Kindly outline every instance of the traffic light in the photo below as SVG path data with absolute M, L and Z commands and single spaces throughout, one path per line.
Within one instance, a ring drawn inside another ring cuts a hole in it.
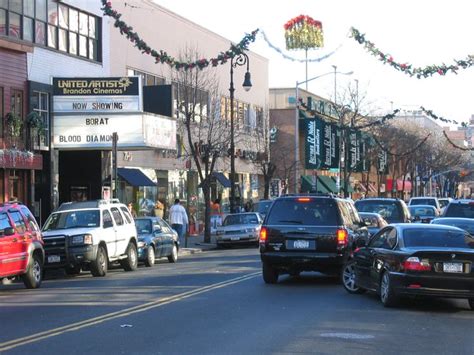
M 461 170 L 459 173 L 459 175 L 461 178 L 466 176 L 469 175 L 470 172 L 467 170 Z

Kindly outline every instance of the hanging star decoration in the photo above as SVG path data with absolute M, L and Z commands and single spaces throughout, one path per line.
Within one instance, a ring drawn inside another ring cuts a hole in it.
M 291 19 L 284 24 L 286 47 L 288 50 L 293 49 L 303 49 L 307 50 L 313 48 L 319 48 L 324 46 L 324 38 L 322 28 L 322 23 L 306 15 L 300 15 Z
M 466 69 L 474 65 L 474 55 L 469 55 L 464 59 L 458 60 L 454 59 L 454 64 L 447 65 L 443 63 L 439 65 L 431 65 L 424 67 L 415 67 L 411 64 L 398 62 L 388 53 L 384 52 L 377 48 L 373 42 L 366 40 L 365 35 L 355 28 L 351 26 L 350 33 L 350 37 L 355 39 L 359 44 L 363 45 L 366 50 L 385 64 L 387 64 L 400 71 L 412 77 L 417 77 L 418 79 L 430 77 L 437 74 L 443 76 L 449 72 L 457 74 L 460 69 Z
M 217 56 L 209 59 L 205 58 L 198 59 L 194 61 L 184 62 L 177 59 L 171 56 L 164 50 L 156 50 L 150 47 L 137 33 L 133 31 L 133 27 L 130 26 L 121 19 L 122 15 L 112 8 L 112 1 L 102 0 L 102 10 L 105 16 L 109 16 L 115 20 L 114 26 L 119 29 L 120 33 L 125 36 L 129 40 L 144 54 L 150 55 L 155 59 L 155 63 L 162 63 L 167 64 L 173 68 L 179 70 L 188 70 L 196 68 L 201 70 L 209 66 L 215 67 L 224 64 L 229 60 L 247 50 L 250 43 L 255 41 L 256 36 L 259 30 L 257 29 L 248 34 L 246 34 L 240 42 L 236 44 L 232 44 L 228 50 L 224 52 L 220 52 Z

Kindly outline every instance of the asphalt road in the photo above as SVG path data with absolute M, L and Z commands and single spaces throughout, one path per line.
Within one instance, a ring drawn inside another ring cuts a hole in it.
M 106 278 L 94 278 L 85 272 L 77 277 L 66 277 L 59 273 L 51 274 L 39 290 L 27 290 L 19 283 L 0 286 L 0 353 L 11 354 L 204 354 L 399 354 L 474 354 L 474 312 L 470 311 L 466 300 L 409 300 L 396 309 L 385 309 L 375 295 L 348 295 L 336 280 L 314 273 L 303 274 L 298 278 L 282 277 L 278 285 L 265 285 L 261 277 L 258 250 L 251 248 L 211 251 L 183 257 L 175 265 L 162 260 L 151 269 L 140 267 L 138 271 L 128 273 L 118 269 L 112 270 Z

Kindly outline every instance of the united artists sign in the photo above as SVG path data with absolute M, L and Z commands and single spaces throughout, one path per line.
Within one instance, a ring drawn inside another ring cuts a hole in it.
M 111 96 L 109 95 L 118 96 L 139 96 L 139 77 L 110 77 L 106 78 L 53 78 L 53 96 Z

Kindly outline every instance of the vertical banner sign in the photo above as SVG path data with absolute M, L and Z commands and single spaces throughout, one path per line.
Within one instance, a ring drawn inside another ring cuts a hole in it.
M 387 152 L 383 151 L 380 151 L 378 154 L 378 163 L 377 165 L 379 174 L 384 175 L 388 174 L 388 157 Z
M 323 129 L 323 138 L 322 157 L 322 161 L 321 168 L 325 169 L 338 168 L 339 164 L 339 143 L 338 128 L 335 124 L 327 123 L 321 120 L 321 122 Z
M 305 169 L 319 169 L 321 165 L 321 125 L 318 119 L 304 119 L 301 125 L 304 131 L 305 153 Z
M 350 130 L 349 133 L 349 170 L 355 172 L 360 172 L 362 167 L 361 164 L 361 132 L 357 130 Z
M 362 172 L 368 172 L 370 168 L 371 164 L 369 154 L 370 149 L 372 145 L 372 140 L 370 134 L 363 132 L 362 132 L 361 153 L 362 168 Z

